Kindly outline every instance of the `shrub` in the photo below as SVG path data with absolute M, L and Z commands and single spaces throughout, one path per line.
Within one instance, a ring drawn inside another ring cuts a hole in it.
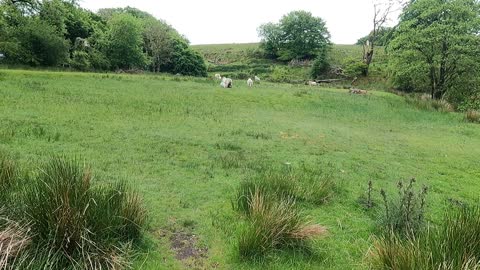
M 288 82 L 290 79 L 289 74 L 289 70 L 287 69 L 288 68 L 275 66 L 272 71 L 270 76 L 270 80 L 273 82 Z
M 403 235 L 415 235 L 420 232 L 424 225 L 424 215 L 427 191 L 427 187 L 425 185 L 420 191 L 415 192 L 413 188 L 415 182 L 416 182 L 415 178 L 411 178 L 407 185 L 401 181 L 397 183 L 398 196 L 391 199 L 388 198 L 386 192 L 382 188 L 381 193 L 383 200 L 383 204 L 384 210 L 379 217 L 381 229 L 386 233 L 394 232 Z
M 318 56 L 313 63 L 311 70 L 311 77 L 314 79 L 318 78 L 319 76 L 328 72 L 330 68 L 330 65 L 327 58 L 323 53 L 322 55 Z
M 344 61 L 343 67 L 344 71 L 344 74 L 350 77 L 353 77 L 360 76 L 365 73 L 368 67 L 363 61 L 352 58 L 349 58 Z
M 125 183 L 96 187 L 91 186 L 92 175 L 89 170 L 82 169 L 76 161 L 71 161 L 60 158 L 54 158 L 42 168 L 41 172 L 31 184 L 25 186 L 23 193 L 24 211 L 31 222 L 32 242 L 40 248 L 47 246 L 53 251 L 47 255 L 47 261 L 53 261 L 61 267 L 74 264 L 93 265 L 97 268 L 110 268 L 117 258 L 111 252 L 123 251 L 122 247 L 128 243 L 139 239 L 146 218 L 145 211 L 137 194 L 129 190 Z
M 89 56 L 87 52 L 81 51 L 74 51 L 72 55 L 72 57 L 71 64 L 72 68 L 83 71 L 90 69 L 91 65 L 89 60 Z
M 238 247 L 240 256 L 244 258 L 253 258 L 262 256 L 274 250 L 281 249 L 286 249 L 294 247 L 305 247 L 311 238 L 325 233 L 327 229 L 318 225 L 310 225 L 300 211 L 295 207 L 295 199 L 286 197 L 277 200 L 273 197 L 264 194 L 260 189 L 256 188 L 248 198 L 252 198 L 248 202 L 249 212 L 248 221 L 245 227 L 240 232 L 238 236 Z
M 425 231 L 417 237 L 402 238 L 393 233 L 376 240 L 374 245 L 373 254 L 373 262 L 376 269 L 480 269 L 480 206 L 468 207 L 459 207 L 457 206 L 446 211 L 443 223 L 438 226 Z
M 469 122 L 474 123 L 480 123 L 480 111 L 470 110 L 466 112 L 465 115 L 464 119 Z

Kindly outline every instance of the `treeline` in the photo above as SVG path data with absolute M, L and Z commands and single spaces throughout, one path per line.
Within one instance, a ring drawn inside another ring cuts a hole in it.
M 4 54 L 3 62 L 7 64 L 16 64 L 33 66 L 56 67 L 68 67 L 82 71 L 93 70 L 97 71 L 110 70 L 148 70 L 154 72 L 165 72 L 195 76 L 207 76 L 207 71 L 203 57 L 189 47 L 189 41 L 164 21 L 158 19 L 147 13 L 134 8 L 102 9 L 95 13 L 80 7 L 77 0 L 0 0 L 0 53 Z

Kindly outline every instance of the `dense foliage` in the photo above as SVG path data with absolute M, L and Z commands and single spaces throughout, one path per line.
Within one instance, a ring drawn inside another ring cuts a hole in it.
M 312 16 L 311 12 L 301 11 L 293 11 L 282 17 L 279 23 L 268 23 L 260 26 L 258 30 L 259 35 L 262 39 L 261 46 L 265 51 L 267 56 L 281 60 L 286 61 L 294 59 L 313 59 L 319 56 L 324 56 L 330 44 L 330 35 L 326 27 L 325 23 L 321 18 Z
M 478 1 L 470 0 L 418 0 L 410 3 L 403 12 L 393 38 L 389 46 L 390 56 L 390 68 L 394 85 L 401 90 L 408 91 L 428 92 L 434 99 L 446 99 L 460 106 L 471 103 L 477 98 L 480 88 L 480 39 L 479 35 L 480 29 L 480 10 Z
M 80 70 L 149 70 L 155 72 L 167 72 L 198 76 L 206 76 L 206 66 L 202 57 L 189 47 L 189 42 L 174 29 L 163 21 L 158 20 L 148 13 L 132 8 L 102 9 L 96 14 L 81 8 L 76 1 L 58 0 L 47 0 L 43 1 L 31 0 L 14 1 L 10 0 L 0 0 L 0 52 L 5 55 L 4 62 L 8 64 L 17 64 L 35 66 L 58 67 L 69 67 Z

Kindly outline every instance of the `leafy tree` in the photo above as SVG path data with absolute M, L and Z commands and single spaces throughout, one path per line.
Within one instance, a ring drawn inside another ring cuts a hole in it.
M 432 98 L 438 99 L 447 98 L 452 101 L 458 103 L 479 91 L 480 81 L 480 14 L 479 3 L 474 0 L 417 0 L 411 2 L 402 13 L 395 35 L 389 46 L 391 60 L 390 65 L 394 84 L 402 90 L 412 90 L 426 92 L 430 92 Z
M 270 23 L 260 26 L 258 31 L 262 39 L 262 46 L 268 55 L 274 56 L 280 60 L 288 61 L 294 59 L 314 59 L 315 57 L 324 55 L 330 43 L 330 35 L 327 29 L 324 21 L 320 18 L 312 16 L 311 12 L 301 11 L 294 11 L 283 16 L 278 24 Z
M 151 70 L 155 72 L 168 71 L 167 67 L 171 66 L 172 62 L 173 62 L 174 42 L 173 40 L 176 35 L 176 31 L 166 24 L 160 21 L 156 20 L 149 20 L 145 23 L 144 36 L 145 49 L 148 56 L 151 57 Z
M 278 57 L 281 46 L 282 40 L 282 31 L 280 25 L 272 23 L 266 23 L 268 24 L 261 25 L 258 29 L 258 34 L 262 37 L 262 41 L 260 47 L 264 50 L 267 57 L 274 59 Z
M 146 64 L 147 60 L 145 55 L 142 50 L 143 43 L 142 32 L 142 27 L 140 21 L 131 15 L 123 13 L 124 14 L 114 14 L 107 23 L 108 27 L 106 34 L 106 54 L 114 68 L 128 69 L 135 68 L 143 68 Z
M 66 63 L 68 57 L 69 43 L 64 39 L 62 35 L 59 35 L 56 28 L 45 22 L 38 19 L 33 19 L 26 27 L 20 30 L 18 34 L 18 39 L 23 48 L 32 54 L 32 58 L 27 60 L 27 63 L 32 65 L 51 66 L 57 66 Z

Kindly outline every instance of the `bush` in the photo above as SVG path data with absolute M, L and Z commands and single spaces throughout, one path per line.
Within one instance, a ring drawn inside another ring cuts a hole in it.
M 418 234 L 423 228 L 425 222 L 424 217 L 425 206 L 426 202 L 427 188 L 425 185 L 418 193 L 414 191 L 413 186 L 416 181 L 413 177 L 406 186 L 401 180 L 397 185 L 398 195 L 392 199 L 388 199 L 386 192 L 382 188 L 381 193 L 383 200 L 384 211 L 380 213 L 379 219 L 380 223 L 380 227 L 384 233 L 388 233 L 393 232 L 402 235 L 410 235 L 410 236 Z
M 271 73 L 270 78 L 271 81 L 274 82 L 288 82 L 290 79 L 290 74 L 288 69 L 284 67 L 275 66 Z
M 443 223 L 437 227 L 430 228 L 417 237 L 404 238 L 392 233 L 376 240 L 374 246 L 372 256 L 374 268 L 379 269 L 480 269 L 480 206 L 468 207 L 452 207 L 446 211 Z
M 81 51 L 74 51 L 72 55 L 71 66 L 72 68 L 83 71 L 90 69 L 91 65 L 89 60 L 89 56 L 87 52 Z
M 480 123 L 480 111 L 470 110 L 466 112 L 465 115 L 464 119 L 469 122 L 474 123 Z
M 46 250 L 46 246 L 50 251 L 44 256 L 45 263 L 57 265 L 60 269 L 73 265 L 83 265 L 87 268 L 110 268 L 121 258 L 125 248 L 133 241 L 139 240 L 146 217 L 145 211 L 137 194 L 129 190 L 125 183 L 120 183 L 98 187 L 91 186 L 92 175 L 89 170 L 82 169 L 76 161 L 71 161 L 60 158 L 54 158 L 42 168 L 41 172 L 25 187 L 17 203 L 22 204 L 26 215 L 25 220 L 29 221 L 32 238 L 32 243 L 37 251 L 32 251 L 31 256 L 35 256 L 38 251 Z
M 353 78 L 354 77 L 360 76 L 365 73 L 368 68 L 368 67 L 363 61 L 352 58 L 349 58 L 345 60 L 343 66 L 345 76 L 346 75 Z
M 325 55 L 319 55 L 321 56 L 317 57 L 313 63 L 311 70 L 311 77 L 314 79 L 318 78 L 319 76 L 328 72 L 330 68 L 330 65 Z
M 240 232 L 238 236 L 238 247 L 240 256 L 244 258 L 253 258 L 262 256 L 274 250 L 292 248 L 305 247 L 311 238 L 325 233 L 327 229 L 318 225 L 309 225 L 305 218 L 296 207 L 294 199 L 286 197 L 278 200 L 273 197 L 264 194 L 260 189 L 256 188 L 249 197 L 248 205 L 249 209 L 248 221 L 245 227 Z

